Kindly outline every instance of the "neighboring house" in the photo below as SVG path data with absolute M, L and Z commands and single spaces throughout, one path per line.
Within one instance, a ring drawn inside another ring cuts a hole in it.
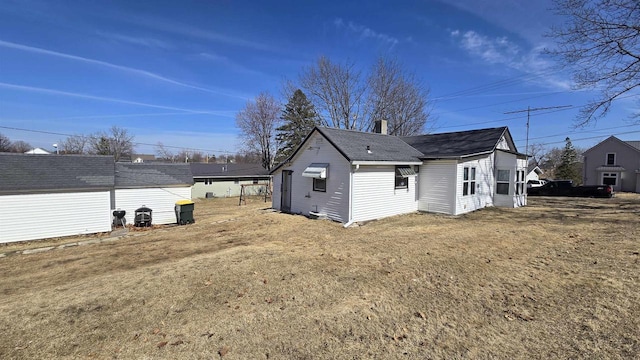
M 114 162 L 112 156 L 98 156 L 76 155 L 54 156 L 49 155 L 0 153 L 0 243 L 40 239 L 111 231 L 110 193 L 114 186 Z
M 611 136 L 584 152 L 583 157 L 584 164 L 583 169 L 583 181 L 585 185 L 600 185 L 602 184 L 611 185 L 615 191 L 632 192 L 640 192 L 640 141 L 623 141 L 613 136 Z
M 526 204 L 525 185 L 526 155 L 518 153 L 507 127 L 450 133 L 405 137 L 330 128 L 316 127 L 289 159 L 273 170 L 273 207 L 281 211 L 328 218 L 347 224 L 418 211 L 424 211 L 458 215 L 488 206 L 518 207 Z M 387 126 L 378 126 L 381 130 Z
M 144 206 L 152 209 L 152 224 L 167 224 L 176 223 L 175 204 L 178 200 L 191 199 L 191 188 L 193 184 L 193 177 L 190 170 L 189 164 L 181 163 L 174 164 L 170 163 L 115 163 L 115 186 L 111 200 L 112 209 L 120 209 L 126 211 L 125 219 L 127 224 L 133 224 L 135 210 Z
M 542 169 L 541 170 L 537 164 L 538 163 L 531 163 L 530 165 L 529 163 L 527 170 L 526 181 L 533 180 L 540 180 L 540 176 L 544 173 Z
M 191 171 L 193 175 L 194 184 L 191 197 L 196 198 L 206 198 L 208 193 L 210 197 L 232 197 L 240 195 L 241 185 L 246 184 L 263 184 L 264 186 L 250 186 L 246 188 L 250 195 L 262 195 L 266 185 L 270 186 L 271 177 L 268 171 L 258 164 L 227 164 L 205 163 L 190 163 Z
M 156 161 L 156 159 L 155 155 L 151 154 L 134 154 L 131 156 L 133 164 L 134 163 L 154 162 Z
M 41 148 L 33 148 L 33 149 L 26 151 L 25 154 L 38 154 L 45 155 L 50 154 L 52 153 L 48 151 Z

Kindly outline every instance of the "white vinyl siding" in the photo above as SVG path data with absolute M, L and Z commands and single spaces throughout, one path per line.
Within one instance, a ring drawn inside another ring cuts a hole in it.
M 191 199 L 191 187 L 168 187 L 166 188 L 151 188 L 129 189 L 115 189 L 115 208 L 125 210 L 126 212 L 125 217 L 127 224 L 133 224 L 134 220 L 135 210 L 143 206 L 149 207 L 152 211 L 152 225 L 176 223 L 175 204 L 178 200 Z
M 15 195 L 0 196 L 0 243 L 41 239 L 111 231 L 110 194 L 108 190 L 98 192 L 59 193 L 39 194 Z
M 350 174 L 351 164 L 321 135 L 316 131 L 302 146 L 289 166 L 285 165 L 273 174 L 273 187 L 272 206 L 276 209 L 281 210 L 281 200 L 282 170 L 292 170 L 291 189 L 291 213 L 307 215 L 311 212 L 322 214 L 335 221 L 346 223 L 349 219 L 349 200 Z M 313 178 L 303 177 L 302 173 L 311 163 L 329 163 L 329 169 L 326 181 L 326 192 L 313 191 Z
M 493 165 L 492 156 L 487 156 L 459 163 L 455 166 L 457 183 L 456 182 L 455 212 L 450 214 L 457 215 L 463 214 L 493 205 L 490 182 L 492 182 L 493 176 Z M 463 197 L 464 175 L 464 167 L 468 168 L 471 176 L 471 169 L 475 167 L 475 194 L 470 194 Z
M 518 174 L 522 174 L 522 171 L 526 171 L 527 161 L 524 159 L 518 159 L 516 155 L 505 152 L 497 151 L 495 155 L 496 159 L 496 185 L 503 182 L 498 180 L 497 176 L 500 171 L 504 172 L 508 171 L 509 176 L 505 183 L 508 184 L 508 194 L 498 194 L 496 189 L 494 197 L 494 202 L 495 206 L 508 207 L 517 207 L 526 205 L 526 194 L 517 194 L 516 190 L 516 186 L 518 179 Z
M 392 165 L 387 166 L 362 166 L 353 173 L 352 221 L 366 221 L 396 215 L 409 213 L 417 211 L 417 203 L 415 197 L 415 183 L 416 175 L 410 175 L 406 178 L 407 188 L 396 188 L 396 168 Z
M 419 197 L 418 210 L 428 212 L 432 212 L 450 214 L 454 214 L 455 210 L 456 184 L 456 166 L 457 162 L 452 160 L 434 160 L 424 162 L 419 171 Z

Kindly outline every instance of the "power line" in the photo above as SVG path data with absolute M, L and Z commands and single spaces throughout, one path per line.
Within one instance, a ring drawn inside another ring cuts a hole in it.
M 560 109 L 569 108 L 573 106 L 571 105 L 565 105 L 561 106 L 545 107 L 533 108 L 527 107 L 527 109 L 523 110 L 519 110 L 508 112 L 503 113 L 506 114 L 511 114 L 518 113 L 527 112 L 526 133 L 526 137 L 525 154 L 528 155 L 528 145 L 529 135 L 530 119 L 530 115 L 531 111 L 536 111 L 556 109 Z
M 4 126 L 0 126 L 0 128 L 4 129 L 37 133 L 70 137 L 77 136 L 84 138 L 92 139 L 96 139 L 96 137 L 89 135 L 77 135 L 55 132 L 39 130 L 28 129 L 13 127 Z M 217 153 L 232 154 L 232 151 L 224 150 L 203 149 L 199 148 L 185 147 L 165 145 L 161 145 L 166 148 L 170 148 L 184 150 L 202 151 L 206 152 Z M 132 142 L 133 145 L 154 146 L 155 148 L 159 144 L 154 144 L 138 142 Z

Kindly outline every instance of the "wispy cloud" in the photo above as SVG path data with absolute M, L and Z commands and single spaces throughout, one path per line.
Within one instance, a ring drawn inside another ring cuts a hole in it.
M 471 55 L 491 65 L 503 65 L 515 70 L 534 75 L 540 76 L 547 85 L 564 90 L 571 90 L 571 81 L 561 80 L 553 76 L 554 70 L 552 70 L 555 65 L 541 56 L 544 46 L 535 47 L 527 51 L 517 44 L 511 41 L 506 37 L 489 37 L 470 30 L 465 32 L 458 30 L 452 30 L 450 35 L 457 43 L 461 48 Z
M 169 43 L 155 38 L 147 37 L 134 36 L 116 33 L 106 32 L 97 31 L 96 34 L 102 37 L 116 42 L 125 43 L 138 46 L 143 46 L 149 48 L 167 49 L 171 49 L 174 47 Z
M 208 114 L 222 116 L 226 116 L 226 111 L 197 110 L 177 107 L 153 104 L 114 98 L 104 97 L 78 93 L 64 91 L 53 89 L 44 88 L 13 84 L 0 82 L 0 88 L 3 88 L 18 91 L 32 92 L 52 95 L 61 96 L 80 98 L 105 102 L 109 102 L 130 105 L 152 108 L 185 112 L 189 113 Z
M 119 18 L 137 26 L 142 26 L 156 31 L 178 35 L 210 41 L 257 50 L 277 52 L 276 48 L 263 42 L 257 42 L 238 37 L 202 29 L 185 24 L 176 22 L 169 19 L 163 19 L 139 16 L 131 16 L 127 15 Z
M 230 69 L 239 72 L 256 75 L 267 76 L 267 75 L 263 73 L 246 67 L 236 62 L 225 56 L 220 55 L 213 53 L 207 52 L 203 52 L 198 55 L 203 59 L 217 63 Z
M 176 80 L 148 71 L 115 64 L 99 60 L 73 55 L 21 44 L 0 40 L 0 47 L 3 47 L 43 55 L 61 58 L 109 68 L 135 75 L 152 79 L 174 85 L 201 91 L 218 95 L 222 95 L 246 100 L 246 98 L 227 91 L 208 88 L 190 84 Z
M 386 34 L 377 32 L 370 28 L 360 24 L 355 23 L 351 21 L 346 21 L 341 18 L 336 18 L 333 23 L 336 28 L 341 29 L 345 29 L 350 32 L 355 34 L 362 39 L 373 39 L 389 45 L 393 47 L 400 42 L 397 38 Z

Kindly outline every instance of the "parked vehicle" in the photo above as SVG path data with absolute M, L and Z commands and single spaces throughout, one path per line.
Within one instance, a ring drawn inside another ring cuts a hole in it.
M 545 180 L 539 179 L 541 180 L 528 180 L 527 182 L 527 186 L 528 188 L 537 187 L 543 186 L 547 181 Z
M 607 185 L 573 186 L 573 182 L 570 180 L 555 180 L 553 181 L 547 181 L 543 186 L 527 188 L 528 195 L 535 196 L 562 196 L 585 197 L 598 197 L 609 198 L 613 196 L 614 192 L 611 186 Z

